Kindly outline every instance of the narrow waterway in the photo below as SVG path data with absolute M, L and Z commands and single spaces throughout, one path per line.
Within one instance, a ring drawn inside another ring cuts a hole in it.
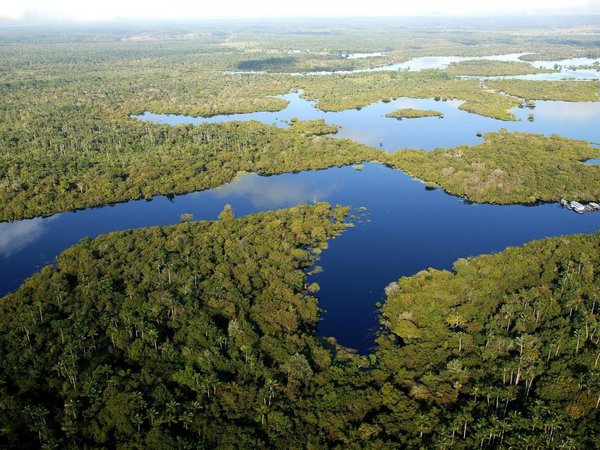
M 385 286 L 402 276 L 408 276 L 427 268 L 449 269 L 457 258 L 498 251 L 533 240 L 556 235 L 593 232 L 600 229 L 600 212 L 578 215 L 555 204 L 532 206 L 506 206 L 471 204 L 438 190 L 431 191 L 402 172 L 368 162 L 362 170 L 346 167 L 265 177 L 249 173 L 219 188 L 169 198 L 158 197 L 150 201 L 142 200 L 9 223 L 0 223 L 0 295 L 10 292 L 43 266 L 54 261 L 57 255 L 86 236 L 93 237 L 113 231 L 179 223 L 181 214 L 191 213 L 196 220 L 215 219 L 226 204 L 231 204 L 237 216 L 319 201 L 367 209 L 342 236 L 332 241 L 318 263 L 325 271 L 309 277 L 321 285 L 320 304 L 324 311 L 318 333 L 336 338 L 342 344 L 365 352 L 372 346 L 377 324 L 375 303 L 383 298 Z M 324 112 L 313 102 L 302 99 L 300 92 L 281 96 L 289 102 L 283 111 L 217 116 L 208 118 L 146 113 L 136 119 L 171 124 L 255 120 L 285 128 L 293 117 L 303 120 L 319 119 L 342 126 L 335 137 L 348 138 L 389 151 L 408 148 L 434 149 L 482 142 L 480 134 L 501 129 L 546 134 L 554 133 L 595 143 L 600 142 L 600 103 L 537 102 L 535 108 L 514 109 L 518 122 L 504 122 L 459 110 L 460 101 L 404 98 L 372 104 L 359 110 Z M 390 112 L 400 108 L 433 109 L 443 113 L 443 118 L 395 119 L 384 117 Z M 585 162 L 597 166 L 599 158 Z M 532 112 L 535 120 L 527 120 Z
M 60 214 L 50 217 L 0 224 L 0 295 L 17 288 L 24 279 L 52 261 L 62 251 L 86 236 L 94 237 L 112 231 L 178 223 L 182 213 L 192 213 L 195 219 L 216 219 L 225 204 L 231 204 L 237 216 L 318 201 L 367 208 L 353 227 L 332 241 L 317 263 L 325 271 L 310 277 L 321 286 L 320 305 L 325 311 L 319 327 L 319 334 L 335 337 L 343 344 L 364 352 L 372 345 L 377 323 L 375 303 L 382 298 L 385 286 L 401 276 L 407 276 L 429 267 L 448 269 L 457 258 L 499 251 L 510 245 L 520 245 L 531 240 L 557 235 L 594 232 L 600 228 L 600 212 L 578 215 L 555 204 L 535 206 L 501 206 L 469 204 L 440 190 L 428 191 L 422 184 L 403 173 L 375 163 L 367 163 L 361 171 L 348 167 L 265 177 L 247 174 L 220 188 L 170 198 L 158 197 L 150 201 L 140 200 L 110 206 Z

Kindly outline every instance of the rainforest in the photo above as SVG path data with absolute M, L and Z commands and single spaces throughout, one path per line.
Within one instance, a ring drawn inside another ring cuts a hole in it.
M 599 448 L 600 394 L 600 165 L 600 15 L 524 17 L 494 21 L 484 17 L 264 19 L 43 25 L 4 23 L 0 14 L 0 435 L 1 448 L 100 448 L 163 449 L 222 448 L 349 449 Z

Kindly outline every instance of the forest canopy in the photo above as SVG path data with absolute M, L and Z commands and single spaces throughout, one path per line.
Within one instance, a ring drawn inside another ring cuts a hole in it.
M 117 447 L 140 448 L 409 448 L 598 448 L 597 432 L 600 398 L 600 359 L 597 315 L 600 296 L 600 234 L 547 239 L 492 255 L 457 261 L 453 272 L 429 270 L 391 284 L 381 311 L 381 330 L 373 354 L 358 356 L 313 333 L 320 317 L 314 286 L 306 286 L 306 272 L 328 240 L 344 231 L 347 209 L 321 203 L 237 219 L 227 206 L 216 222 L 187 222 L 179 225 L 121 232 L 85 240 L 61 254 L 56 266 L 47 266 L 0 302 L 0 443 L 11 448 L 48 448 Z
M 600 197 L 600 167 L 584 164 L 585 160 L 599 157 L 600 151 L 585 142 L 561 137 L 557 135 L 546 136 L 501 130 L 497 133 L 486 133 L 484 143 L 473 146 L 461 146 L 450 149 L 438 149 L 432 152 L 420 151 L 399 151 L 389 155 L 387 163 L 429 183 L 440 186 L 448 192 L 476 202 L 507 204 L 516 203 L 534 203 L 540 201 L 558 201 L 562 198 L 587 201 L 597 201 Z
M 196 222 L 185 212 L 179 225 L 122 231 L 79 242 L 0 301 L 0 448 L 238 449 L 542 449 L 600 449 L 600 333 L 597 326 L 600 295 L 600 233 L 547 239 L 495 254 L 458 260 L 451 270 L 428 269 L 388 284 L 379 304 L 376 346 L 364 355 L 316 333 L 320 321 L 319 285 L 306 279 L 328 242 L 349 230 L 350 208 L 318 203 L 238 218 L 228 205 L 214 222 Z M 283 94 L 296 91 L 325 111 L 345 111 L 404 97 L 460 101 L 460 110 L 499 120 L 515 121 L 514 107 L 535 106 L 534 100 L 599 101 L 600 81 L 481 80 L 471 77 L 550 72 L 520 61 L 600 56 L 597 18 L 571 17 L 546 24 L 473 18 L 465 29 L 453 18 L 441 25 L 418 17 L 399 24 L 397 19 L 309 25 L 303 22 L 174 24 L 165 28 L 125 23 L 113 28 L 0 27 L 0 222 L 119 202 L 218 187 L 243 172 L 266 174 L 312 170 L 377 160 L 472 201 L 502 203 L 599 199 L 600 167 L 582 164 L 599 153 L 587 143 L 561 137 L 502 132 L 487 134 L 482 144 L 426 152 L 416 149 L 390 153 L 331 135 L 340 128 L 320 120 L 290 120 L 285 128 L 253 122 L 168 126 L 135 119 L 142 112 L 199 116 L 281 110 L 287 106 Z M 474 60 L 439 69 L 411 70 L 407 62 L 422 56 L 486 57 L 521 52 L 518 62 Z M 413 117 L 440 113 L 405 109 L 390 116 Z M 385 264 L 401 264 L 408 254 L 396 254 Z M 370 71 L 388 65 L 402 70 Z
M 215 187 L 231 180 L 240 171 L 268 174 L 352 164 L 385 158 L 376 149 L 319 135 L 333 132 L 335 128 L 313 122 L 296 124 L 288 131 L 253 123 L 170 127 L 136 120 L 132 116 L 146 111 L 200 116 L 282 110 L 287 102 L 275 96 L 299 89 L 325 111 L 342 111 L 400 97 L 452 99 L 464 100 L 459 109 L 502 120 L 517 120 L 510 110 L 535 99 L 594 101 L 598 99 L 599 81 L 549 82 L 518 80 L 490 80 L 485 87 L 478 79 L 460 79 L 450 70 L 370 72 L 321 76 L 305 74 L 315 70 L 354 70 L 394 63 L 429 54 L 471 56 L 549 50 L 566 55 L 594 55 L 586 36 L 560 45 L 555 39 L 535 37 L 506 39 L 504 32 L 483 30 L 465 35 L 458 32 L 442 35 L 434 31 L 424 35 L 409 31 L 377 32 L 342 28 L 331 34 L 302 34 L 271 29 L 209 30 L 181 35 L 176 28 L 145 34 L 134 28 L 55 35 L 39 30 L 0 29 L 0 159 L 0 221 L 16 220 L 157 195 L 171 195 Z M 498 68 L 500 64 L 477 61 L 456 66 Z M 382 53 L 374 58 L 348 58 L 350 54 L 361 51 Z M 266 73 L 235 73 L 241 69 L 264 69 Z
M 443 114 L 441 112 L 433 110 L 424 110 L 409 108 L 402 108 L 404 109 L 399 109 L 386 114 L 386 117 L 393 118 L 400 120 L 405 119 L 429 117 L 436 117 L 443 118 Z

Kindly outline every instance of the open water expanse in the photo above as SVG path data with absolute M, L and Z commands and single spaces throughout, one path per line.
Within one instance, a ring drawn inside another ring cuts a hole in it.
M 220 188 L 168 198 L 158 197 L 150 201 L 142 200 L 10 223 L 0 223 L 0 296 L 16 289 L 24 279 L 55 259 L 59 253 L 82 238 L 119 230 L 178 223 L 181 213 L 192 213 L 196 220 L 215 219 L 226 203 L 231 204 L 237 216 L 318 201 L 366 208 L 365 212 L 357 215 L 356 225 L 331 242 L 318 263 L 325 271 L 309 277 L 320 284 L 320 305 L 325 311 L 318 330 L 321 335 L 336 337 L 340 343 L 365 352 L 372 344 L 377 322 L 375 303 L 383 298 L 386 285 L 402 276 L 408 276 L 429 267 L 448 270 L 457 258 L 500 251 L 507 247 L 550 236 L 593 232 L 600 229 L 600 212 L 578 215 L 555 204 L 532 206 L 506 206 L 471 204 L 438 190 L 426 190 L 424 185 L 401 172 L 375 163 L 367 163 L 362 170 L 346 167 L 265 177 L 247 173 Z M 388 150 L 407 148 L 429 149 L 482 142 L 475 132 L 495 131 L 501 128 L 547 134 L 555 133 L 596 143 L 600 141 L 600 103 L 537 102 L 534 122 L 527 121 L 530 109 L 516 109 L 519 122 L 504 122 L 467 113 L 458 109 L 460 102 L 416 99 L 399 99 L 389 103 L 377 103 L 361 109 L 332 113 L 322 112 L 297 93 L 284 96 L 290 105 L 281 112 L 198 118 L 146 113 L 138 118 L 169 124 L 215 122 L 230 120 L 256 120 L 285 127 L 288 119 L 323 119 L 328 123 L 342 125 L 338 135 Z M 443 112 L 445 117 L 397 120 L 384 117 L 387 112 L 406 107 L 433 109 Z

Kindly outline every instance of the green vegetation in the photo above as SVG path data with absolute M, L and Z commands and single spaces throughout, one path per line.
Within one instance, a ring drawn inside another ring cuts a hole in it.
M 230 181 L 240 172 L 254 172 L 266 174 L 318 169 L 356 163 L 375 158 L 376 150 L 351 141 L 318 136 L 336 131 L 337 127 L 328 126 L 321 121 L 302 122 L 295 120 L 287 130 L 252 122 L 211 124 L 170 127 L 126 119 L 112 122 L 112 127 L 106 133 L 94 132 L 94 122 L 81 121 L 70 125 L 55 125 L 66 131 L 56 135 L 52 125 L 47 125 L 36 134 L 24 135 L 15 141 L 5 135 L 0 137 L 8 151 L 1 156 L 0 220 L 11 220 L 50 214 L 55 212 L 165 194 L 181 193 L 216 187 Z M 73 140 L 70 128 L 89 129 L 93 134 L 85 141 Z M 44 147 L 49 140 L 53 140 L 45 151 L 35 151 L 29 149 Z
M 503 120 L 516 120 L 515 116 L 508 111 L 522 104 L 521 99 L 495 93 L 481 87 L 479 79 L 459 80 L 440 70 L 424 70 L 419 72 L 386 72 L 364 73 L 349 75 L 340 75 L 309 77 L 304 77 L 296 82 L 301 83 L 305 98 L 318 101 L 318 108 L 328 111 L 339 111 L 362 107 L 378 101 L 394 99 L 399 97 L 460 99 L 466 101 L 458 107 L 466 111 Z
M 9 448 L 281 448 L 540 448 L 544 447 L 597 448 L 600 397 L 597 322 L 600 287 L 600 234 L 545 240 L 499 254 L 456 262 L 454 273 L 429 270 L 389 286 L 381 318 L 383 327 L 375 353 L 360 357 L 313 333 L 318 320 L 317 285 L 306 286 L 305 272 L 327 240 L 343 231 L 347 209 L 320 204 L 235 219 L 227 206 L 217 222 L 198 222 L 115 233 L 82 242 L 60 255 L 57 266 L 48 266 L 0 302 L 0 445 Z
M 283 77 L 247 75 L 226 75 L 199 70 L 201 62 L 209 65 L 217 56 L 207 50 L 188 61 L 176 52 L 169 57 L 156 57 L 154 47 L 138 49 L 150 53 L 138 63 L 131 43 L 117 49 L 113 61 L 105 54 L 106 48 L 99 44 L 92 48 L 75 48 L 72 54 L 77 70 L 63 70 L 69 62 L 63 59 L 62 47 L 35 47 L 11 54 L 11 47 L 0 48 L 6 55 L 7 69 L 3 75 L 0 130 L 0 220 L 13 220 L 162 194 L 166 195 L 213 187 L 228 181 L 239 171 L 252 171 L 266 174 L 351 164 L 375 158 L 376 150 L 354 143 L 313 136 L 334 132 L 333 128 L 320 123 L 296 124 L 288 131 L 253 123 L 171 127 L 137 121 L 127 116 L 147 110 L 161 113 L 177 112 L 194 115 L 279 109 L 285 105 L 284 100 L 266 95 L 287 92 L 299 84 L 318 96 L 324 88 L 322 104 L 337 102 L 337 107 L 347 107 L 348 97 L 344 90 L 351 90 L 352 105 L 375 101 L 396 85 L 397 94 L 409 95 L 413 88 L 430 79 L 455 85 L 458 93 L 468 87 L 468 96 L 488 110 L 499 100 L 499 111 L 519 103 L 508 97 L 488 94 L 488 101 L 480 97 L 480 90 L 476 83 L 449 80 L 443 73 L 372 75 L 381 83 L 371 84 L 371 76 L 354 76 L 338 84 L 340 77 Z M 418 94 L 427 97 L 436 95 L 436 88 Z M 374 92 L 365 81 L 378 88 Z M 331 89 L 335 98 L 328 97 Z
M 600 58 L 600 52 L 593 40 L 591 40 L 585 43 L 581 41 L 574 46 L 569 46 L 567 42 L 560 43 L 568 45 L 561 48 L 549 48 L 542 52 L 534 52 L 518 57 L 523 61 L 533 62 L 538 61 L 556 61 L 560 64 L 562 60 L 581 57 L 586 58 Z M 551 39 L 555 41 L 557 39 Z
M 64 448 L 156 448 L 197 447 L 246 448 L 301 445 L 308 437 L 299 420 L 309 421 L 307 406 L 318 397 L 327 397 L 328 384 L 343 368 L 312 334 L 318 319 L 317 299 L 306 294 L 304 269 L 315 260 L 314 252 L 326 246 L 326 240 L 343 232 L 346 209 L 320 204 L 236 219 L 227 206 L 217 222 L 199 222 L 109 234 L 94 240 L 86 239 L 59 256 L 57 266 L 48 266 L 0 302 L 0 424 L 0 445 L 5 448 L 30 448 L 40 446 Z M 318 424 L 313 425 L 314 440 L 318 440 Z M 346 418 L 361 411 L 348 411 Z M 347 376 L 357 370 L 346 368 Z
M 400 97 L 423 98 L 442 98 L 466 100 L 459 108 L 469 112 L 502 120 L 517 120 L 510 110 L 523 104 L 529 100 L 597 101 L 600 88 L 600 81 L 541 81 L 519 80 L 486 80 L 487 88 L 482 86 L 480 81 L 475 79 L 456 79 L 443 70 L 426 70 L 418 72 L 380 72 L 363 74 L 322 76 L 316 77 L 303 77 L 297 83 L 302 86 L 306 98 L 317 101 L 319 108 L 329 111 L 339 111 L 362 107 L 381 100 L 388 100 Z M 510 95 L 499 95 L 499 91 Z
M 538 201 L 557 201 L 564 197 L 586 201 L 594 201 L 600 199 L 600 170 L 597 166 L 585 165 L 581 161 L 598 157 L 599 150 L 582 141 L 573 140 L 554 135 L 549 137 L 523 133 L 510 133 L 502 130 L 497 133 L 487 133 L 483 143 L 475 146 L 461 146 L 450 149 L 438 149 L 432 152 L 407 150 L 390 154 L 387 163 L 431 184 L 438 185 L 451 194 L 461 196 L 473 201 L 505 204 L 516 203 L 534 203 Z
M 257 31 L 255 27 L 220 28 L 214 24 L 199 30 L 178 26 L 159 31 L 131 28 L 87 30 L 77 29 L 62 33 L 40 30 L 1 29 L 0 34 L 0 93 L 0 220 L 14 220 L 127 200 L 180 193 L 217 186 L 232 179 L 241 170 L 268 174 L 351 164 L 379 158 L 376 150 L 353 143 L 318 136 L 334 133 L 334 127 L 313 123 L 296 123 L 289 131 L 252 123 L 170 127 L 136 121 L 128 116 L 146 111 L 204 116 L 219 114 L 279 110 L 285 107 L 285 100 L 273 96 L 301 89 L 324 110 L 339 111 L 400 97 L 462 99 L 462 110 L 504 120 L 516 120 L 509 111 L 529 99 L 597 100 L 599 82 L 526 82 L 518 80 L 489 81 L 490 88 L 512 94 L 505 96 L 481 86 L 479 80 L 460 80 L 445 71 L 366 73 L 325 76 L 292 76 L 288 72 L 339 69 L 346 70 L 400 61 L 427 54 L 480 56 L 488 54 L 550 48 L 579 50 L 589 44 L 589 36 L 571 37 L 573 44 L 557 43 L 554 37 L 542 37 L 533 32 L 524 39 L 501 30 L 442 33 L 435 27 L 429 32 L 392 28 L 375 31 L 361 25 L 306 32 L 304 28 L 283 31 L 278 27 Z M 345 59 L 347 53 L 384 51 L 383 58 Z M 240 69 L 266 69 L 266 74 L 223 74 Z
M 337 125 L 326 125 L 323 119 L 317 120 L 308 120 L 302 121 L 296 118 L 294 118 L 289 121 L 290 128 L 295 134 L 306 137 L 311 136 L 320 136 L 337 133 L 340 127 Z
M 600 355 L 598 325 L 600 290 L 600 234 L 551 239 L 493 255 L 457 261 L 454 272 L 428 270 L 390 285 L 381 312 L 381 328 L 374 353 L 362 356 L 314 334 L 319 318 L 316 283 L 307 284 L 306 274 L 329 240 L 346 230 L 347 208 L 319 204 L 236 219 L 228 206 L 215 222 L 193 222 L 193 214 L 181 213 L 179 225 L 121 232 L 82 241 L 0 301 L 0 448 L 241 448 L 376 448 L 600 448 Z M 290 121 L 288 130 L 253 122 L 170 127 L 136 120 L 129 116 L 146 111 L 208 116 L 217 114 L 281 110 L 286 101 L 272 96 L 300 89 L 325 110 L 338 111 L 399 97 L 462 99 L 462 110 L 504 120 L 516 120 L 508 110 L 534 99 L 597 101 L 600 82 L 540 82 L 509 80 L 460 80 L 454 75 L 478 72 L 497 74 L 526 69 L 518 64 L 472 62 L 441 70 L 295 77 L 292 72 L 365 68 L 432 54 L 476 56 L 532 50 L 564 56 L 597 55 L 597 23 L 574 18 L 572 27 L 502 29 L 488 25 L 456 31 L 455 23 L 428 26 L 391 24 L 374 30 L 357 21 L 350 26 L 271 25 L 258 31 L 256 25 L 177 25 L 161 30 L 132 28 L 56 31 L 7 27 L 0 30 L 0 220 L 12 220 L 161 194 L 168 195 L 219 186 L 244 171 L 268 174 L 330 167 L 377 159 L 474 201 L 509 203 L 560 199 L 597 200 L 600 196 L 600 168 L 580 163 L 598 156 L 598 150 L 574 140 L 504 132 L 488 134 L 483 144 L 433 152 L 403 151 L 390 154 L 346 140 L 327 137 L 338 129 L 319 121 Z M 346 59 L 342 55 L 355 52 L 385 52 L 375 59 Z M 239 70 L 267 72 L 263 74 L 224 74 Z
M 598 101 L 600 92 L 600 81 L 542 81 L 520 80 L 488 80 L 487 85 L 492 89 L 525 99 L 544 100 L 570 101 L 577 102 L 593 102 Z
M 593 64 L 581 65 L 568 65 L 567 67 L 572 70 L 593 70 L 600 71 L 600 61 L 594 61 Z
M 387 114 L 386 113 L 386 117 L 398 119 L 400 120 L 406 118 L 410 119 L 413 118 L 436 117 L 443 118 L 443 114 L 441 112 L 432 110 L 422 110 L 410 108 L 405 108 L 396 110 Z
M 524 82 L 517 80 L 488 82 L 493 89 L 506 90 L 523 98 L 501 95 L 481 87 L 478 80 L 459 80 L 442 71 L 367 73 L 347 75 L 293 77 L 282 75 L 224 75 L 220 72 L 241 56 L 228 45 L 211 42 L 158 42 L 56 44 L 41 46 L 0 46 L 0 54 L 5 64 L 0 71 L 1 102 L 0 111 L 0 220 L 15 220 L 80 208 L 160 195 L 169 195 L 214 187 L 229 181 L 240 171 L 269 174 L 359 163 L 366 160 L 386 159 L 382 152 L 356 143 L 319 136 L 333 133 L 336 128 L 323 123 L 295 121 L 288 131 L 255 123 L 232 123 L 172 127 L 138 121 L 128 116 L 148 110 L 158 113 L 174 112 L 192 115 L 277 110 L 285 106 L 285 100 L 269 96 L 300 88 L 324 110 L 356 108 L 378 101 L 405 96 L 425 98 L 456 98 L 465 100 L 460 109 L 507 120 L 516 118 L 507 111 L 522 104 L 525 99 L 546 98 L 550 95 L 589 100 L 596 96 L 599 84 L 594 82 Z
M 387 330 L 379 339 L 378 361 L 385 405 L 392 411 L 385 422 L 388 432 L 413 436 L 414 441 L 405 441 L 409 447 L 434 448 L 599 448 L 597 423 L 600 418 L 600 342 L 597 335 L 600 294 L 600 233 L 590 236 L 572 236 L 535 242 L 520 248 L 511 248 L 499 254 L 457 261 L 454 266 L 455 272 L 428 270 L 409 278 L 403 278 L 386 289 L 388 297 L 382 309 L 382 322 Z
M 549 70 L 537 68 L 527 63 L 508 61 L 500 61 L 477 59 L 479 60 L 467 60 L 451 64 L 447 69 L 448 73 L 454 76 L 504 76 L 543 73 L 556 72 L 553 70 Z
M 552 160 L 534 161 L 536 167 L 548 168 L 548 178 L 558 174 L 575 179 L 539 184 L 537 177 L 525 177 L 530 188 L 520 188 L 520 172 L 525 169 L 524 155 L 514 154 L 510 161 L 481 174 L 475 165 L 466 170 L 476 177 L 466 181 L 470 186 L 463 188 L 465 181 L 456 176 L 447 179 L 440 171 L 449 166 L 445 164 L 425 172 L 430 163 L 418 168 L 410 167 L 414 154 L 420 162 L 438 154 L 404 153 L 391 159 L 386 153 L 349 141 L 320 136 L 336 132 L 337 128 L 318 121 L 291 121 L 289 130 L 255 123 L 230 123 L 172 127 L 138 121 L 127 117 L 126 111 L 142 110 L 141 104 L 128 93 L 120 113 L 111 112 L 104 96 L 118 98 L 124 94 L 111 84 L 89 85 L 87 80 L 76 79 L 69 82 L 60 81 L 57 88 L 54 83 L 26 83 L 31 89 L 23 91 L 24 83 L 6 84 L 0 138 L 0 220 L 13 220 L 133 199 L 187 192 L 215 187 L 229 181 L 242 171 L 268 174 L 354 164 L 369 160 L 380 160 L 442 185 L 451 192 L 477 200 L 509 202 L 559 198 L 572 192 L 576 198 L 593 196 L 594 184 L 588 182 L 583 190 L 578 187 L 588 175 L 596 176 L 596 172 L 587 173 L 571 160 L 570 169 L 557 168 Z M 326 109 L 344 109 L 376 100 L 386 94 L 429 97 L 442 90 L 455 90 L 458 98 L 472 98 L 461 109 L 496 109 L 498 113 L 521 103 L 519 99 L 482 91 L 475 80 L 457 81 L 440 71 L 425 71 L 420 73 L 384 73 L 363 75 L 301 78 L 306 96 L 320 98 L 319 106 Z M 76 91 L 84 86 L 96 90 L 93 105 L 84 105 L 85 97 L 79 98 Z M 232 76 L 236 83 L 254 84 L 254 77 Z M 577 82 L 565 86 L 586 90 L 594 83 Z M 191 102 L 187 105 L 188 113 L 207 110 Z M 155 110 L 166 113 L 169 109 L 165 103 L 154 103 Z M 510 180 L 498 179 L 496 169 L 505 170 Z M 519 165 L 517 179 L 507 169 Z M 68 92 L 82 105 L 72 105 Z M 237 106 L 244 110 L 243 97 Z M 143 96 L 145 90 L 133 90 Z

